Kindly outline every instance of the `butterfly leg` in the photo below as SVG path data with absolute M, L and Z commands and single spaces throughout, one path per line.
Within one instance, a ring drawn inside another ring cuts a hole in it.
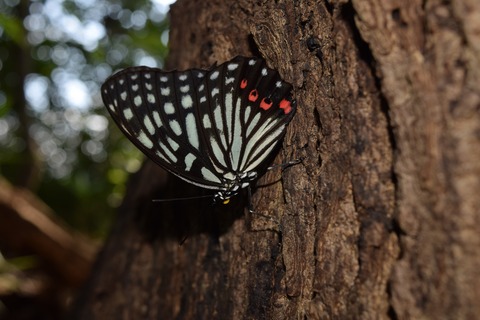
M 251 187 L 250 184 L 247 188 L 247 195 L 248 207 L 249 213 L 253 214 L 252 213 L 254 212 L 253 207 L 252 200 Z
M 267 171 L 273 170 L 274 169 L 281 168 L 282 171 L 291 166 L 298 164 L 302 162 L 304 158 L 299 158 L 285 163 L 274 165 L 267 168 Z

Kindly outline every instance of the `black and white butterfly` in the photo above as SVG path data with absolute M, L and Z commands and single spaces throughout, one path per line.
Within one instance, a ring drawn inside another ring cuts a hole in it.
M 143 153 L 163 168 L 191 184 L 216 191 L 214 198 L 226 202 L 242 188 L 246 188 L 264 172 L 279 146 L 285 133 L 287 125 L 295 114 L 296 104 L 291 95 L 292 86 L 282 80 L 277 72 L 267 67 L 264 60 L 239 56 L 209 70 L 194 69 L 166 72 L 156 68 L 140 67 L 127 68 L 108 78 L 101 88 L 103 101 L 112 117 L 123 132 Z

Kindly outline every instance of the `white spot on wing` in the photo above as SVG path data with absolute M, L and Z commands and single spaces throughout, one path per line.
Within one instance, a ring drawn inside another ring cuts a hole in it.
M 248 63 L 251 67 L 252 66 L 256 63 L 256 60 L 252 59 L 251 60 L 250 59 Z
M 121 92 L 120 96 L 123 101 L 126 101 L 127 96 L 127 92 L 125 91 L 123 92 Z
M 247 167 L 242 171 L 250 171 L 255 170 L 260 163 L 267 158 L 273 149 L 277 144 L 278 138 L 281 134 L 285 128 L 285 126 L 281 126 L 276 130 L 268 136 L 262 144 L 256 148 L 248 158 L 255 161 L 248 163 Z M 263 151 L 263 149 L 268 146 L 268 148 Z M 259 155 L 260 151 L 263 153 Z
M 229 138 L 228 141 L 231 142 L 232 140 L 232 126 L 233 126 L 232 122 L 233 118 L 233 110 L 232 93 L 229 93 L 225 95 L 225 112 L 226 120 L 227 134 Z
M 160 79 L 161 82 L 168 82 L 168 77 L 164 76 L 161 76 Z
M 218 71 L 214 71 L 210 76 L 210 80 L 216 80 L 218 78 L 219 74 L 219 73 Z
M 165 153 L 167 156 L 171 161 L 171 162 L 176 163 L 178 159 L 177 158 L 163 143 L 159 143 L 159 144 L 161 148 Z
M 184 85 L 186 86 L 182 86 L 181 85 L 180 90 L 182 93 L 186 93 L 190 90 L 190 86 L 188 85 Z
M 249 124 L 246 131 L 246 137 L 249 138 L 252 130 L 256 126 L 258 122 L 260 117 L 260 113 L 257 113 L 250 123 Z
M 173 132 L 178 136 L 180 136 L 182 134 L 182 130 L 178 121 L 174 120 L 172 120 L 168 122 Z
M 137 91 L 139 87 L 138 86 L 136 83 L 135 85 L 131 85 L 133 86 L 131 87 L 133 91 Z
M 182 106 L 186 109 L 191 108 L 193 104 L 193 103 L 192 99 L 190 95 L 186 95 L 182 97 L 181 102 Z
M 166 114 L 174 114 L 175 112 L 175 110 L 174 105 L 170 102 L 166 102 L 164 105 L 164 109 Z
M 268 74 L 267 69 L 265 68 L 263 68 L 261 72 L 262 75 L 265 76 Z
M 134 98 L 134 102 L 135 106 L 139 107 L 140 106 L 141 106 L 143 102 L 141 96 L 137 95 L 139 96 L 137 96 Z
M 143 131 L 140 131 L 137 136 L 138 141 L 143 145 L 149 149 L 150 149 L 153 147 L 153 143 Z
M 145 88 L 146 86 L 147 90 L 150 90 L 151 92 L 152 88 L 152 85 L 149 83 L 145 83 Z
M 170 94 L 170 88 L 168 87 L 164 87 L 166 88 L 160 88 L 161 94 L 161 95 L 165 96 L 169 96 Z
M 211 137 L 210 138 L 210 142 L 212 149 L 214 153 L 215 158 L 222 166 L 227 167 L 224 156 L 224 154 L 222 151 L 222 150 L 217 142 L 214 138 L 213 136 Z
M 245 151 L 245 156 L 240 167 L 244 172 L 248 171 L 252 171 L 259 165 L 261 161 L 267 157 L 269 153 L 278 142 L 278 138 L 285 129 L 285 124 L 281 125 L 273 132 L 268 132 L 280 121 L 276 119 L 262 123 L 252 136 L 248 140 L 248 142 L 244 149 Z M 262 141 L 260 145 L 254 148 L 254 146 L 258 141 Z M 262 150 L 268 146 L 267 152 Z M 258 155 L 260 151 L 263 154 Z
M 241 99 L 238 97 L 235 110 L 235 114 L 233 132 L 233 139 L 231 147 L 230 157 L 232 165 L 232 169 L 236 171 L 238 168 L 241 153 L 242 149 L 242 141 L 243 143 L 242 134 L 242 124 L 240 120 Z
M 196 158 L 196 156 L 191 153 L 188 153 L 185 157 L 184 162 L 185 160 L 185 171 L 190 171 L 191 168 L 193 163 Z
M 188 113 L 185 119 L 187 134 L 188 140 L 190 144 L 198 150 L 199 148 L 199 140 L 197 127 L 194 115 L 193 113 Z
M 158 111 L 154 111 L 152 112 L 154 121 L 158 128 L 159 126 L 159 129 L 162 125 L 161 119 L 159 114 Z
M 226 86 L 227 85 L 234 82 L 235 79 L 233 77 L 231 78 L 226 78 L 225 81 Z
M 201 170 L 202 175 L 205 180 L 212 182 L 219 183 L 221 182 L 218 177 L 217 177 L 208 169 L 204 167 Z
M 244 113 L 244 123 L 247 123 L 248 120 L 250 115 L 251 109 L 251 107 L 249 106 L 247 106 Z
M 203 95 L 200 99 L 200 103 L 202 103 L 206 102 L 206 97 L 204 96 Z
M 237 64 L 229 64 L 227 67 L 228 70 L 231 71 L 232 71 L 238 68 L 239 65 Z
M 128 130 L 123 123 L 120 124 L 121 128 L 125 131 L 123 132 L 126 132 L 126 135 L 131 136 L 131 135 Z
M 220 106 L 219 105 L 215 108 L 214 113 L 214 120 L 215 126 L 218 132 L 222 143 L 226 150 L 227 147 L 227 143 L 226 142 L 224 129 L 222 115 Z
M 127 120 L 131 120 L 133 118 L 133 114 L 131 109 L 127 108 L 123 110 L 123 114 L 124 116 Z
M 148 95 L 147 93 L 147 101 L 152 104 L 153 104 L 157 101 L 156 100 L 154 95 L 149 93 Z
M 207 129 L 211 128 L 211 122 L 209 117 L 206 113 L 203 117 L 203 125 L 205 129 Z
M 235 175 L 233 173 L 229 172 L 225 174 L 224 173 L 223 177 L 228 180 L 233 180 L 231 181 L 235 180 Z
M 221 113 L 220 106 L 217 106 L 214 111 L 214 116 L 215 126 L 218 130 L 221 133 L 223 130 L 223 121 Z
M 152 135 L 155 133 L 155 129 L 153 125 L 149 116 L 145 116 L 144 119 L 144 124 L 148 132 Z
M 170 160 L 165 157 L 162 153 L 157 150 L 156 153 L 156 155 L 160 157 L 162 159 L 167 163 L 171 163 Z
M 198 87 L 198 91 L 203 91 L 204 89 L 204 84 L 202 84 Z
M 187 75 L 183 74 L 179 76 L 179 80 L 184 81 L 187 79 Z
M 168 136 L 167 141 L 171 148 L 175 151 L 177 151 L 179 147 L 179 144 L 175 141 L 169 137 Z

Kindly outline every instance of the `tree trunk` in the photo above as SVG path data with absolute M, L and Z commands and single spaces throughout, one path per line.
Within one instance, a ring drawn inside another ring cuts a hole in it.
M 282 171 L 274 169 L 261 178 L 253 198 L 254 214 L 245 214 L 246 197 L 237 196 L 229 205 L 210 206 L 209 200 L 152 203 L 151 199 L 181 197 L 204 192 L 172 177 L 148 161 L 132 179 L 116 226 L 97 263 L 95 272 L 74 310 L 75 316 L 80 319 L 315 319 L 342 318 L 369 319 L 472 319 L 480 313 L 480 189 L 480 18 L 480 3 L 466 0 L 449 3 L 438 1 L 245 1 L 207 1 L 179 0 L 171 10 L 171 50 L 168 67 L 175 68 L 205 67 L 228 60 L 236 55 L 261 56 L 293 86 L 298 108 L 275 163 L 301 158 L 304 162 Z

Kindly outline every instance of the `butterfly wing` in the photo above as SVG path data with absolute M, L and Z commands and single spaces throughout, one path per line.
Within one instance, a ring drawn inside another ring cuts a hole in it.
M 283 81 L 277 72 L 267 67 L 264 60 L 255 58 L 247 58 L 239 56 L 211 70 L 206 76 L 206 97 L 201 97 L 199 101 L 199 117 L 202 121 L 200 129 L 204 131 L 201 135 L 207 140 L 205 144 L 213 164 L 218 172 L 224 172 L 227 176 L 233 173 L 240 174 L 253 171 L 258 172 L 263 170 L 272 152 L 281 143 L 286 127 L 291 120 L 295 112 L 295 103 L 291 96 L 291 85 Z
M 128 68 L 108 78 L 101 89 L 103 101 L 114 120 L 127 137 L 145 154 L 162 167 L 190 183 L 205 188 L 220 190 L 226 190 L 229 184 L 224 182 L 235 180 L 236 175 L 251 171 L 256 171 L 264 165 L 272 151 L 281 142 L 286 126 L 293 116 L 296 107 L 290 96 L 291 86 L 281 80 L 277 72 L 266 67 L 264 60 L 253 58 L 237 57 L 232 60 L 216 67 L 209 71 L 197 69 L 167 72 L 155 68 L 139 67 Z
M 207 72 L 203 70 L 194 69 L 182 72 L 174 71 L 168 73 L 156 68 L 138 67 L 125 69 L 107 79 L 102 88 L 102 99 L 112 117 L 124 134 L 147 156 L 162 167 L 186 181 L 201 187 L 218 190 L 222 190 L 222 182 L 219 176 L 213 168 L 208 157 L 202 154 L 201 150 L 206 149 L 199 136 L 196 117 L 196 95 Z

